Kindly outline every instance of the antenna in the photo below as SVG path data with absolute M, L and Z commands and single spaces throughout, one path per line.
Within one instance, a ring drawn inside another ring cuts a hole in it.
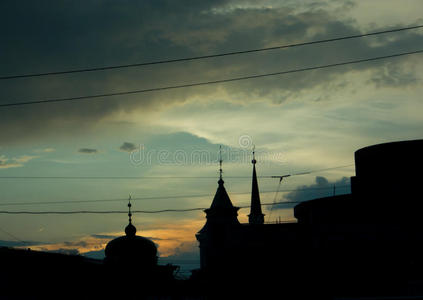
M 279 182 L 282 182 L 283 179 L 291 176 L 289 173 L 288 175 L 276 176 L 270 176 L 270 178 L 279 178 L 280 179 Z
M 268 215 L 269 222 L 275 203 L 276 205 L 277 196 L 279 192 L 281 185 L 283 179 L 292 176 L 289 174 L 285 175 L 279 176 L 270 176 L 270 178 L 279 178 L 279 183 L 276 191 L 275 194 L 272 206 L 271 205 L 269 216 Z

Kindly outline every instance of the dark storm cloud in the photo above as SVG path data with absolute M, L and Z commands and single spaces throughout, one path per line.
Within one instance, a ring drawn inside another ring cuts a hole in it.
M 119 149 L 126 152 L 132 152 L 138 149 L 138 148 L 135 144 L 128 142 L 124 142 L 120 147 Z
M 0 63 L 2 67 L 2 75 L 97 66 L 158 59 L 171 55 L 176 57 L 194 54 L 185 47 L 176 45 L 168 38 L 164 37 L 169 22 L 177 24 L 189 16 L 209 7 L 201 1 L 185 1 L 177 2 L 171 1 L 102 1 L 66 2 L 44 1 L 23 1 L 19 3 L 12 1 L 1 1 L 0 6 L 0 31 L 3 36 Z M 35 140 L 40 136 L 59 136 L 89 132 L 93 126 L 111 114 L 137 108 L 148 112 L 151 108 L 156 96 L 149 95 L 136 97 L 125 97 L 91 102 L 14 107 L 0 110 L 0 126 L 8 129 L 0 131 L 0 140 L 4 143 L 22 140 Z M 26 99 L 41 99 L 82 95 L 133 89 L 157 85 L 157 75 L 166 80 L 162 73 L 172 75 L 165 67 L 152 74 L 150 68 L 141 71 L 109 72 L 5 81 L 0 82 L 1 97 L 0 103 L 19 102 Z M 153 106 L 181 100 L 170 98 L 171 92 L 168 97 Z
M 86 148 L 82 148 L 78 150 L 79 153 L 84 154 L 94 154 L 98 153 L 98 150 L 96 149 Z
M 334 195 L 334 185 L 335 187 L 335 195 L 350 193 L 350 182 L 349 178 L 345 177 L 342 178 L 333 182 L 328 181 L 325 177 L 320 176 L 316 176 L 315 180 L 315 184 L 299 186 L 295 191 L 291 192 L 284 196 L 284 201 L 291 201 L 295 202 L 304 201 L 330 196 Z M 286 208 L 286 205 L 275 205 L 272 209 L 282 209 Z
M 32 1 L 1 1 L 0 6 L 0 31 L 2 35 L 2 47 L 0 57 L 1 75 L 8 75 L 131 63 L 264 47 L 360 33 L 353 21 L 342 21 L 322 7 L 303 5 L 300 12 L 291 7 L 260 8 L 242 8 L 242 2 L 236 1 L 237 7 L 230 9 L 232 1 L 155 0 L 145 1 Z M 189 83 L 278 71 L 382 55 L 423 48 L 423 39 L 417 30 L 394 35 L 340 42 L 322 45 L 192 62 L 101 72 L 0 81 L 0 103 L 5 103 L 107 93 Z M 162 109 L 173 103 L 186 101 L 192 95 L 209 95 L 216 91 L 216 86 L 203 87 L 76 102 L 0 108 L 0 140 L 5 143 L 23 140 L 31 141 L 46 136 L 57 137 L 91 132 L 114 114 L 137 111 L 148 114 L 152 109 Z M 277 102 L 317 86 L 323 86 L 326 90 L 336 88 L 332 80 L 352 70 L 371 70 L 375 75 L 372 84 L 402 87 L 415 82 L 414 72 L 403 67 L 404 58 L 388 62 L 370 63 L 229 84 L 222 86 L 230 94 L 238 94 L 248 101 L 255 98 L 273 98 Z M 398 28 L 402 24 L 392 24 Z

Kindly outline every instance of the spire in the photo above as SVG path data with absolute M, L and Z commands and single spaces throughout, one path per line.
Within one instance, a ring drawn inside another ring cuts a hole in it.
M 224 186 L 224 181 L 220 179 L 218 183 L 219 183 L 217 190 L 212 202 L 210 209 L 220 209 L 218 210 L 224 209 L 224 210 L 228 209 L 232 210 L 234 207 Z
M 228 208 L 230 209 L 235 208 L 234 207 L 230 199 L 224 186 L 224 182 L 222 176 L 223 172 L 222 167 L 222 148 L 220 145 L 219 150 L 219 178 L 218 183 L 219 185 L 213 200 L 210 208 Z
M 125 228 L 125 232 L 128 237 L 134 237 L 136 233 L 136 228 L 132 223 L 131 201 L 131 195 L 129 195 L 128 202 L 128 211 L 129 223 Z
M 264 222 L 264 215 L 262 212 L 259 191 L 255 165 L 256 165 L 257 162 L 255 158 L 255 145 L 253 148 L 253 158 L 252 162 L 253 166 L 252 184 L 251 201 L 250 214 L 248 215 L 250 224 L 263 224 Z
M 237 218 L 238 214 L 239 207 L 234 206 L 231 201 L 227 192 L 224 186 L 224 182 L 222 176 L 222 149 L 220 145 L 219 154 L 219 173 L 218 187 L 212 202 L 210 208 L 204 210 L 207 219 L 206 223 L 200 231 L 196 235 L 198 240 L 202 239 L 211 229 L 211 233 L 216 228 L 222 228 L 222 226 L 239 226 L 240 224 Z

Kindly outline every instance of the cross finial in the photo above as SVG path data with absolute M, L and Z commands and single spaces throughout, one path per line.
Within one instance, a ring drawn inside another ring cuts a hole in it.
M 131 204 L 131 195 L 129 195 L 128 202 L 128 211 L 129 223 L 125 228 L 125 230 L 126 236 L 131 238 L 135 237 L 136 231 L 136 229 L 134 225 L 132 225 L 132 221 Z
M 132 207 L 131 202 L 131 195 L 129 195 L 128 202 L 128 212 L 129 222 L 130 224 L 132 220 L 131 205 Z
M 222 165 L 222 147 L 220 144 L 219 149 L 219 158 L 220 170 L 219 168 L 220 176 L 220 180 L 222 180 L 222 172 L 223 174 Z

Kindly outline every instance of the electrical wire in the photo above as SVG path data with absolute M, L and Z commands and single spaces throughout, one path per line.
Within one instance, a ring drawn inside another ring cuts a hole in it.
M 105 179 L 106 180 L 114 180 L 143 179 L 204 179 L 215 179 L 215 176 L 0 176 L 0 179 L 80 179 L 87 180 L 85 179 L 101 180 Z M 348 165 L 344 165 L 333 167 L 302 172 L 290 174 L 288 175 L 291 176 L 306 175 L 314 173 L 343 168 L 354 166 L 354 164 L 350 164 Z M 251 176 L 225 176 L 225 178 L 232 179 L 251 179 Z M 274 176 L 264 175 L 262 176 L 257 176 L 258 178 L 271 179 L 281 176 Z M 282 176 L 287 176 L 286 174 Z
M 10 233 L 2 228 L 0 228 L 0 231 L 11 237 L 15 240 L 23 244 L 27 244 L 29 242 L 26 242 L 20 239 L 14 235 Z
M 66 201 L 68 200 L 54 201 L 49 201 L 27 202 L 6 202 L 0 203 L 0 206 L 12 206 L 29 205 L 29 206 L 38 205 L 66 204 L 96 203 L 97 202 L 118 202 L 127 201 L 127 198 L 121 198 L 117 199 L 104 199 L 82 200 L 74 200 Z M 208 197 L 212 196 L 209 194 L 195 194 L 191 195 L 187 195 L 165 196 L 160 196 L 131 198 L 131 200 L 155 200 L 176 199 L 195 198 Z M 332 189 L 333 186 L 329 187 L 318 187 L 314 188 L 294 189 L 288 189 L 280 190 L 277 192 L 298 192 L 316 190 L 323 190 Z M 237 192 L 229 194 L 234 195 L 250 194 L 250 192 Z M 346 188 L 351 187 L 348 185 L 344 185 L 340 186 L 337 186 L 337 188 Z M 265 190 L 260 193 L 273 193 L 276 191 L 268 191 Z
M 65 211 L 17 211 L 1 210 L 0 214 L 11 214 L 18 215 L 22 214 L 37 215 L 46 215 L 57 214 L 62 215 L 85 214 L 120 214 L 127 213 L 127 211 L 119 210 L 110 210 L 106 211 L 92 210 Z M 189 212 L 203 210 L 207 209 L 207 207 L 195 207 L 197 208 L 173 209 L 149 210 L 135 210 L 130 212 L 134 213 L 155 214 L 159 213 L 176 212 Z M 261 203 L 262 206 L 294 204 L 305 202 L 306 201 L 280 201 L 282 202 L 277 202 Z M 241 206 L 236 206 L 241 209 L 242 209 L 251 207 L 249 205 L 245 205 Z
M 139 67 L 151 65 L 166 64 L 170 63 L 191 61 L 205 59 L 213 58 L 236 55 L 282 49 L 290 48 L 309 45 L 352 39 L 378 35 L 403 31 L 421 28 L 423 27 L 423 25 L 415 25 L 417 26 L 412 26 L 387 30 L 368 33 L 340 37 L 313 41 L 300 43 L 290 44 L 278 46 L 254 49 L 237 51 L 206 55 L 182 58 L 174 59 L 169 59 L 139 63 L 119 65 L 88 68 L 69 70 L 55 71 L 40 73 L 25 74 L 5 76 L 1 76 L 0 80 L 47 76 L 56 75 L 62 75 L 67 74 L 89 72 L 110 70 L 128 68 Z
M 128 212 L 121 210 L 99 211 L 90 210 L 68 211 L 9 211 L 1 210 L 0 214 L 18 214 L 16 215 L 23 214 L 35 215 L 58 214 L 63 215 L 80 214 L 125 214 Z M 189 212 L 203 210 L 207 209 L 207 207 L 195 207 L 197 208 L 175 209 L 149 210 L 135 210 L 131 213 L 136 213 L 153 214 L 171 212 Z M 239 209 L 251 207 L 249 206 L 240 206 Z M 285 202 L 288 204 L 291 202 Z M 261 205 L 266 205 L 265 203 Z
M 275 193 L 274 200 L 273 198 L 273 203 L 276 203 L 277 196 L 279 192 L 281 185 L 283 177 L 281 177 L 281 179 L 279 181 L 277 189 Z M 269 221 L 270 220 L 273 210 L 273 205 L 270 210 L 270 212 L 268 216 Z
M 107 202 L 117 202 L 126 201 L 126 198 L 119 198 L 115 199 L 104 199 L 82 200 L 71 200 L 49 201 L 23 202 L 0 202 L 0 206 L 39 205 L 64 204 L 77 204 L 84 203 Z M 133 179 L 152 179 L 175 178 L 200 178 L 198 177 L 182 177 L 178 176 L 170 177 L 172 176 L 164 177 L 118 177 L 114 176 L 104 177 L 91 177 L 87 176 L 83 177 L 67 177 L 53 176 L 55 177 L 43 176 L 39 177 L 33 176 L 1 176 L 0 179 L 55 179 L 59 178 L 64 179 Z M 162 196 L 140 197 L 131 198 L 131 200 L 154 200 L 175 199 L 194 198 L 209 197 L 211 194 L 193 194 L 191 195 L 174 195 Z M 353 163 L 349 165 L 345 165 L 299 173 L 295 173 L 289 176 L 305 175 L 318 172 L 348 167 L 354 165 Z M 279 190 L 280 183 L 276 192 L 289 192 L 307 190 L 313 190 L 328 189 L 333 187 L 310 188 L 300 189 L 289 189 Z M 228 176 L 225 178 L 250 178 L 252 177 L 236 176 Z M 260 178 L 272 179 L 276 176 L 257 176 Z M 230 194 L 249 194 L 249 192 L 236 192 Z M 272 193 L 276 191 L 261 191 L 261 193 Z M 343 186 L 338 186 L 338 188 L 349 187 L 349 185 L 345 185 Z M 202 178 L 216 178 L 214 177 L 199 177 Z M 276 202 L 276 194 L 274 200 Z
M 210 81 L 197 82 L 193 83 L 159 87 L 128 91 L 117 92 L 111 93 L 97 94 L 81 96 L 61 98 L 56 98 L 13 102 L 0 104 L 0 107 L 7 107 L 27 105 L 53 103 L 86 100 L 91 100 L 115 96 L 131 95 L 136 94 L 169 90 L 184 88 L 201 86 L 225 83 L 275 76 L 322 69 L 335 67 L 366 62 L 369 62 L 386 59 L 416 54 L 423 53 L 423 49 L 419 50 L 399 53 L 388 55 L 356 60 L 353 60 L 337 63 L 295 69 L 270 73 L 230 78 Z

